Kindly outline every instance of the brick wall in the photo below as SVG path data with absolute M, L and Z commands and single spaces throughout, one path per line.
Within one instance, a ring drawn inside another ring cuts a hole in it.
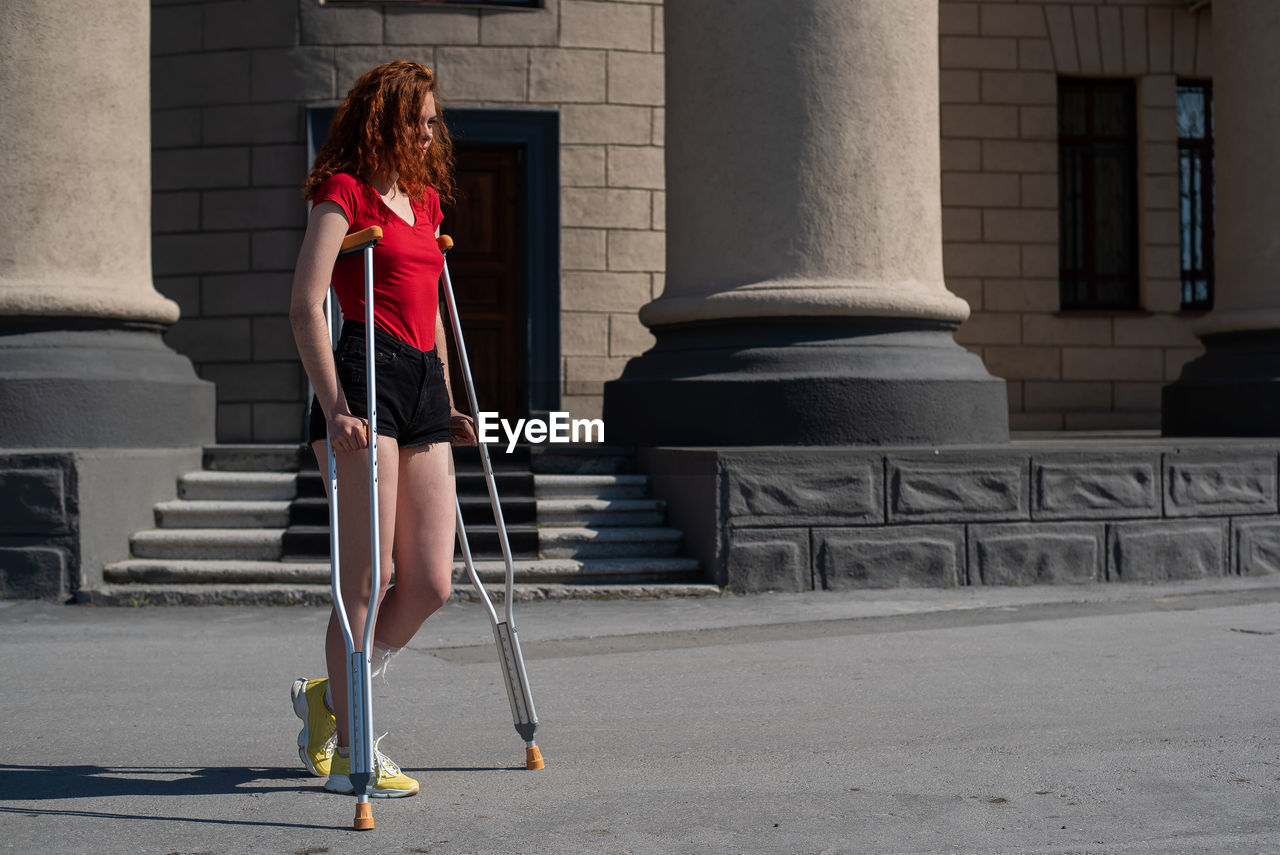
M 305 378 L 295 353 L 286 313 L 293 266 L 306 218 L 298 187 L 306 173 L 305 106 L 337 103 L 360 72 L 390 59 L 410 58 L 437 69 L 446 106 L 555 108 L 561 110 L 563 404 L 577 416 L 599 416 L 603 381 L 618 375 L 627 358 L 648 348 L 651 338 L 635 317 L 639 307 L 660 292 L 664 262 L 662 140 L 662 12 L 660 0 L 546 0 L 543 10 L 452 10 L 405 4 L 322 5 L 316 0 L 152 0 L 153 257 L 156 288 L 179 302 L 184 318 L 167 335 L 171 345 L 191 358 L 201 376 L 218 384 L 218 439 L 223 442 L 288 441 L 300 438 Z
M 1177 78 L 1210 76 L 1209 9 L 1190 14 L 1183 0 L 1096 0 L 1070 3 L 1047 0 L 941 0 L 940 11 L 942 167 L 945 267 L 948 287 L 968 301 L 974 313 L 957 333 L 957 340 L 982 357 L 991 373 L 1008 379 L 1012 429 L 1090 429 L 1159 427 L 1161 386 L 1177 378 L 1183 364 L 1199 353 L 1199 342 L 1189 330 L 1194 316 L 1180 312 L 1178 203 L 1175 99 Z M 1059 312 L 1056 82 L 1059 74 L 1136 79 L 1138 98 L 1140 312 Z

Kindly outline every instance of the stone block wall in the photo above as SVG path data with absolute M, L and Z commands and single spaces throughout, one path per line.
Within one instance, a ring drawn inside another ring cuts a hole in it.
M 69 454 L 48 453 L 44 454 L 14 454 L 0 456 L 0 599 L 44 599 L 65 600 L 72 592 L 72 571 L 78 564 L 78 544 L 75 536 L 78 524 L 77 484 L 74 464 Z
M 219 441 L 290 441 L 300 437 L 305 379 L 294 350 L 286 316 L 291 274 L 306 215 L 297 189 L 306 171 L 305 107 L 337 103 L 358 73 L 384 60 L 410 57 L 437 68 L 447 106 L 556 109 L 561 115 L 561 358 L 563 405 L 579 417 L 598 417 L 603 385 L 653 342 L 635 312 L 664 289 L 664 149 L 662 0 L 548 0 L 537 10 L 455 9 L 432 4 L 317 0 L 152 0 L 153 255 L 157 289 L 178 301 L 184 314 L 167 339 L 217 385 Z M 1161 390 L 1201 348 L 1179 306 L 1175 83 L 1179 77 L 1208 78 L 1210 8 L 1191 15 L 1184 0 L 941 0 L 939 12 L 944 253 L 947 285 L 974 309 L 956 337 L 1007 382 L 1014 429 L 1100 429 L 1156 427 Z M 1056 79 L 1059 74 L 1133 77 L 1139 82 L 1141 311 L 1085 314 L 1058 310 Z
M 1194 440 L 1179 442 L 1154 439 L 1068 442 L 1015 442 L 1002 446 L 920 449 L 652 449 L 641 451 L 641 468 L 651 476 L 655 494 L 669 501 L 672 522 L 686 531 L 689 550 L 704 562 L 712 581 L 738 591 L 1136 582 L 1280 572 L 1280 507 L 1277 503 L 1280 443 L 1262 440 Z M 696 505 L 680 501 L 691 494 L 705 498 Z
M 184 317 L 167 334 L 170 345 L 191 358 L 201 376 L 218 384 L 217 438 L 222 442 L 293 441 L 301 436 L 305 381 L 286 319 L 292 272 L 307 213 L 298 191 L 306 172 L 305 107 L 338 103 L 359 73 L 382 62 L 405 57 L 436 68 L 446 106 L 554 109 L 561 111 L 562 303 L 561 321 L 563 405 L 578 417 L 598 417 L 603 384 L 653 340 L 635 316 L 640 306 L 661 292 L 664 255 L 662 7 L 660 0 L 547 0 L 541 9 L 474 10 L 406 3 L 322 3 L 317 0 L 152 0 L 153 261 L 157 289 L 179 302 Z
M 942 176 L 945 269 L 948 287 L 968 301 L 974 313 L 957 333 L 957 340 L 982 357 L 991 373 L 1007 379 L 1012 429 L 1102 429 L 1159 427 L 1161 386 L 1177 378 L 1183 364 L 1200 353 L 1200 344 L 1189 328 L 1195 314 L 1180 312 L 1176 80 L 1211 77 L 1210 7 L 1191 14 L 1185 0 L 1126 0 L 1122 2 L 1056 2 L 1052 0 L 940 0 Z M 1140 311 L 1091 313 L 1060 311 L 1058 275 L 1057 77 L 1061 75 L 1120 77 L 1137 80 L 1138 115 Z
M 154 526 L 154 502 L 175 498 L 178 475 L 199 467 L 200 448 L 170 449 L 85 449 L 38 451 L 0 450 L 0 599 L 39 599 L 65 602 L 80 590 L 101 586 L 104 563 L 129 557 L 129 533 Z M 128 495 L 127 501 L 109 499 Z

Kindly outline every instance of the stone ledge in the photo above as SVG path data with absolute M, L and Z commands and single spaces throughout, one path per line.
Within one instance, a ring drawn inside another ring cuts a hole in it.
M 69 586 L 69 567 L 75 565 L 69 542 L 61 547 L 48 540 L 43 540 L 38 544 L 0 546 L 0 599 L 34 599 L 61 600 L 66 598 Z
M 76 602 L 87 605 L 115 606 L 212 605 L 277 605 L 330 606 L 332 602 L 329 584 L 270 585 L 266 584 L 223 586 L 194 584 L 190 585 L 106 585 L 80 592 Z M 721 596 L 723 592 L 718 587 L 702 584 L 624 584 L 606 585 L 526 584 L 513 586 L 513 602 L 524 602 L 547 600 L 608 600 L 619 599 L 642 600 Z M 453 602 L 475 602 L 480 596 L 469 586 L 456 588 L 449 598 Z M 486 585 L 486 592 L 495 604 L 505 602 L 505 588 L 501 585 Z
M 1195 578 L 1227 575 L 1229 548 L 1227 519 L 1181 520 L 1115 524 L 1108 527 L 1107 581 L 1148 581 Z
M 1243 576 L 1261 575 L 1280 572 L 1280 518 L 1256 518 L 1233 519 L 1231 525 L 1231 568 L 1234 573 Z
M 1032 517 L 1037 520 L 1100 519 L 1131 517 L 1159 517 L 1161 512 L 1161 459 L 1159 453 L 1144 453 L 1092 455 L 1068 452 L 1035 457 L 1032 466 Z
M 1024 584 L 1077 584 L 1101 581 L 1103 577 L 1106 536 L 1106 527 L 1100 523 L 1019 523 L 992 525 L 972 525 L 968 527 L 968 555 L 970 584 L 997 585 Z
M 812 530 L 813 543 L 814 587 L 829 590 L 845 590 L 857 588 L 920 587 L 949 587 L 965 584 L 965 532 L 963 526 L 886 526 L 867 529 L 817 528 Z
M 939 450 L 930 455 L 886 455 L 887 522 L 957 522 L 1029 519 L 1029 497 L 1028 456 L 1020 454 L 999 455 L 976 452 L 956 454 L 950 452 L 944 456 Z
M 1168 517 L 1244 514 L 1277 514 L 1277 454 L 1255 455 L 1212 454 L 1207 452 L 1164 455 L 1165 504 L 1164 515 Z
M 645 473 L 651 475 L 654 495 L 667 501 L 669 524 L 686 531 L 687 548 L 701 559 L 710 579 L 734 591 L 799 590 L 969 585 L 1082 584 L 1091 582 L 1171 580 L 1280 572 L 1280 514 L 1277 510 L 1279 440 L 1130 436 L 1077 439 L 1060 435 L 999 445 L 952 446 L 937 448 L 806 447 L 648 448 L 637 456 Z M 954 560 L 947 549 L 957 543 Z
M 199 448 L 146 448 L 55 449 L 35 451 L 0 449 L 0 577 L 0 599 L 65 600 L 102 582 L 102 567 L 106 562 L 127 557 L 130 532 L 155 524 L 153 509 L 157 501 L 174 498 L 178 476 L 198 467 Z
M 813 524 L 856 524 L 883 523 L 885 518 L 883 464 L 878 456 L 844 450 L 792 456 L 783 451 L 765 461 L 749 454 L 736 458 L 728 455 L 723 493 L 729 525 L 737 526 L 786 526 L 798 518 Z
M 66 535 L 74 529 L 76 516 L 74 467 L 70 455 L 44 454 L 0 455 L 0 536 L 49 535 Z

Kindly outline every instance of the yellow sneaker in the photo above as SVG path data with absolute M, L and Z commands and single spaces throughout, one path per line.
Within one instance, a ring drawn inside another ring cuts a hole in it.
M 333 715 L 323 700 L 328 683 L 327 679 L 309 680 L 300 677 L 293 685 L 291 693 L 294 712 L 304 722 L 298 737 L 298 752 L 304 766 L 311 775 L 321 777 L 329 775 L 331 762 L 336 744 L 336 723 Z
M 371 797 L 400 797 L 411 796 L 419 792 L 418 781 L 402 773 L 399 767 L 378 749 L 377 745 L 386 734 L 382 735 L 374 742 L 374 753 L 376 760 L 376 769 L 369 793 Z M 345 794 L 354 793 L 354 787 L 349 779 L 350 757 L 338 751 L 333 756 L 328 779 L 325 785 L 327 791 Z

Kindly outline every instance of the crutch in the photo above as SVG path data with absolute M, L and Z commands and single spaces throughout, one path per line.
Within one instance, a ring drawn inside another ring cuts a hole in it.
M 375 226 L 349 235 L 342 241 L 339 257 L 360 252 L 364 253 L 367 414 L 367 439 L 369 463 L 370 533 L 372 572 L 369 607 L 365 619 L 361 649 L 357 651 L 342 595 L 340 575 L 337 471 L 332 444 L 328 443 L 329 512 L 332 595 L 344 638 L 348 658 L 347 677 L 349 729 L 351 745 L 349 776 L 358 802 L 353 827 L 358 830 L 374 829 L 369 790 L 374 764 L 373 719 L 369 655 L 379 603 L 381 583 L 378 481 L 376 382 L 374 352 L 373 273 L 373 249 L 382 237 L 382 230 Z M 332 297 L 326 296 L 326 310 L 332 338 Z
M 461 502 L 457 500 L 457 530 L 459 542 L 468 576 L 489 612 L 516 731 L 526 742 L 526 768 L 532 770 L 544 768 L 544 761 L 534 738 L 539 724 L 514 621 L 513 606 L 514 570 L 510 546 L 486 444 L 479 442 L 478 448 L 505 566 L 505 616 L 500 619 L 475 569 L 465 530 Z M 443 269 L 444 290 L 456 348 L 456 356 L 461 367 L 471 413 L 477 417 L 479 411 L 447 262 Z M 453 240 L 447 235 L 442 235 L 436 240 L 444 256 L 453 247 Z

